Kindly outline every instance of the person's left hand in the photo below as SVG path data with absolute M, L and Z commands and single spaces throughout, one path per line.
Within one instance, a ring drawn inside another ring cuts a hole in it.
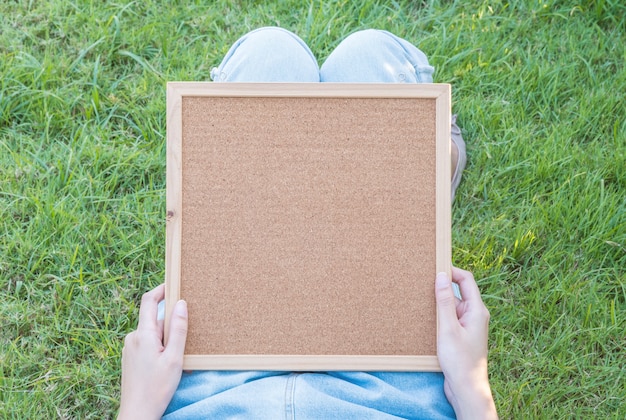
M 139 313 L 138 328 L 126 336 L 122 355 L 121 401 L 118 419 L 158 419 L 163 415 L 180 382 L 182 371 L 183 357 L 187 333 L 187 309 L 186 302 L 180 301 L 176 303 L 171 317 L 167 347 L 163 343 L 163 322 L 157 321 L 157 312 L 158 302 L 164 298 L 165 289 L 163 284 L 143 295 Z

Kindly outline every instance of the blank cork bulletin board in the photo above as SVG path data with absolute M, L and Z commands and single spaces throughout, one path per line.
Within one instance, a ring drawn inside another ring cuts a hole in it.
M 167 86 L 167 149 L 166 326 L 176 300 L 186 299 L 189 312 L 189 328 L 184 361 L 185 369 L 322 371 L 335 370 L 393 371 L 439 371 L 436 355 L 436 312 L 433 283 L 437 272 L 450 272 L 450 86 L 438 84 L 287 84 L 172 82 Z

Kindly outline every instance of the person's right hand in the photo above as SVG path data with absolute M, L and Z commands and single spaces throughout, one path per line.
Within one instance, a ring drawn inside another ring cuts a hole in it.
M 122 353 L 121 399 L 118 420 L 127 419 L 156 419 L 161 418 L 177 388 L 181 378 L 188 323 L 187 307 L 185 301 L 176 302 L 170 321 L 168 342 L 166 347 L 163 342 L 164 334 L 164 324 L 157 319 L 158 303 L 164 299 L 165 289 L 163 284 L 143 295 L 139 312 L 139 320 L 137 329 L 126 336 Z
M 436 280 L 436 295 L 438 319 L 438 359 L 444 375 L 444 391 L 459 419 L 497 419 L 497 413 L 489 383 L 487 366 L 489 313 L 481 298 L 479 290 L 471 272 L 452 267 L 452 279 L 460 286 L 462 301 L 454 296 L 451 281 L 445 273 L 438 274 Z

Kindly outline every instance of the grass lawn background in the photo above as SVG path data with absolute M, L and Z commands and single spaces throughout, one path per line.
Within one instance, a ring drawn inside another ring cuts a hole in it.
M 468 166 L 453 208 L 453 263 L 474 272 L 492 315 L 490 342 L 490 371 L 495 400 L 502 418 L 622 418 L 626 412 L 626 106 L 626 8 L 621 0 L 431 1 L 280 1 L 272 2 L 180 1 L 102 2 L 82 0 L 26 1 L 0 2 L 0 408 L 2 418 L 112 418 L 116 413 L 119 396 L 120 357 L 124 336 L 136 326 L 140 295 L 164 279 L 165 175 L 165 82 L 171 80 L 209 80 L 209 73 L 239 36 L 259 26 L 276 25 L 298 32 L 322 61 L 343 37 L 358 29 L 379 28 L 394 32 L 421 47 L 436 68 L 435 81 L 453 84 L 453 106 L 468 145 Z

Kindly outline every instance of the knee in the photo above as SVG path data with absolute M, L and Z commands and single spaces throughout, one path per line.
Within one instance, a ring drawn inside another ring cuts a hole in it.
M 426 83 L 432 83 L 432 76 L 434 69 L 429 63 L 426 55 L 418 48 L 408 41 L 384 30 L 368 29 L 353 33 L 344 40 L 339 46 L 344 50 L 348 50 L 351 57 L 360 56 L 369 58 L 369 62 L 384 63 L 391 72 L 384 81 L 392 81 Z
M 375 29 L 366 29 L 364 30 L 360 30 L 349 35 L 341 42 L 341 46 L 356 50 L 361 49 L 366 51 L 371 49 L 373 45 L 379 45 L 389 40 L 390 34 L 386 31 Z
M 277 27 L 264 27 L 252 31 L 243 36 L 233 45 L 218 68 L 212 70 L 211 74 L 213 81 L 279 82 L 300 81 L 319 81 L 319 70 L 316 59 L 304 41 L 290 31 Z
M 303 41 L 294 33 L 282 28 L 269 26 L 267 27 L 262 27 L 254 30 L 245 35 L 242 42 L 253 43 L 260 47 L 264 47 L 263 50 L 272 49 L 278 49 L 285 46 L 291 48 L 295 44 L 299 46 L 305 45 Z

